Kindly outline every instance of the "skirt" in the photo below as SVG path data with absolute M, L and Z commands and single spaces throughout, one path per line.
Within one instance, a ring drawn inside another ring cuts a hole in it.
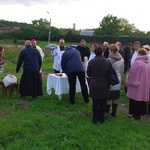
M 27 96 L 32 96 L 33 98 L 37 98 L 35 97 L 43 95 L 41 83 L 40 78 L 39 72 L 24 72 L 21 77 L 19 89 L 20 96 L 22 97 Z
M 130 98 L 129 107 L 129 114 L 135 115 L 136 116 L 140 116 L 146 114 L 147 106 L 147 102 L 142 101 L 138 101 L 131 99 Z
M 115 100 L 119 98 L 120 96 L 120 91 L 118 90 L 114 90 L 116 91 L 110 91 L 109 100 Z

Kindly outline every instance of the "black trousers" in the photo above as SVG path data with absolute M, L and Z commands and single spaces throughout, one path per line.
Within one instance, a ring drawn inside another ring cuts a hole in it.
M 74 99 L 76 90 L 76 78 L 78 77 L 80 83 L 82 94 L 83 97 L 85 102 L 88 102 L 89 100 L 88 92 L 86 83 L 85 78 L 85 73 L 83 72 L 78 72 L 74 73 L 68 74 L 69 90 L 70 102 L 73 103 L 74 103 Z
M 106 103 L 106 99 L 92 99 L 93 103 L 92 107 L 93 115 L 93 120 L 104 121 L 104 116 Z
M 125 74 L 128 70 L 129 72 L 130 66 L 131 68 L 130 64 L 130 60 L 124 60 L 124 72 Z

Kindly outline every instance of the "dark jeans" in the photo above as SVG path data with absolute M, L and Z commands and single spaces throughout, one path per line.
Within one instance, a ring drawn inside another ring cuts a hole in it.
M 129 72 L 130 66 L 130 60 L 124 60 L 124 72 L 125 74 L 128 70 Z
M 97 120 L 102 122 L 103 120 L 104 122 L 104 115 L 106 103 L 106 99 L 92 99 L 93 103 L 92 107 L 93 115 L 93 120 Z
M 83 72 L 78 72 L 74 73 L 68 74 L 69 90 L 70 102 L 73 103 L 74 103 L 74 100 L 76 88 L 76 78 L 78 77 L 80 84 L 82 93 L 84 100 L 86 103 L 90 101 L 89 100 L 88 97 L 89 99 L 87 87 L 85 79 L 85 73 Z

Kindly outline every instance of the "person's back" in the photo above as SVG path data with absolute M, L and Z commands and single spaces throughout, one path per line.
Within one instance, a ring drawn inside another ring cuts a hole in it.
M 41 67 L 42 61 L 39 51 L 38 51 L 34 48 L 31 47 L 31 45 L 27 45 L 25 49 L 21 51 L 18 62 L 17 69 L 17 71 L 20 67 L 22 62 L 24 62 L 23 67 L 24 72 L 30 72 L 39 71 Z
M 64 71 L 67 75 L 68 74 L 76 72 L 84 72 L 84 68 L 83 64 L 81 60 L 80 54 L 77 50 L 70 48 L 66 49 L 66 50 L 62 57 L 62 61 L 61 65 L 62 63 L 63 73 Z
M 87 86 L 85 82 L 85 73 L 83 64 L 81 60 L 80 53 L 76 50 L 72 48 L 67 48 L 65 52 L 63 53 L 61 63 L 62 68 L 64 73 L 66 73 L 68 77 L 69 87 L 69 98 L 70 96 L 69 100 L 71 104 L 75 104 L 75 99 L 74 99 L 76 88 L 75 89 L 76 82 L 76 78 L 78 77 L 80 84 L 82 93 L 85 103 L 88 103 L 89 101 L 88 97 L 88 93 Z

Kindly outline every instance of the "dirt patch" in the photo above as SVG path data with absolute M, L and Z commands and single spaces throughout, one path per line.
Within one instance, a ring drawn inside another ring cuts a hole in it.
M 25 109 L 30 108 L 28 107 L 32 107 L 32 104 L 29 102 L 21 100 L 22 101 L 17 102 L 15 105 L 16 108 Z

